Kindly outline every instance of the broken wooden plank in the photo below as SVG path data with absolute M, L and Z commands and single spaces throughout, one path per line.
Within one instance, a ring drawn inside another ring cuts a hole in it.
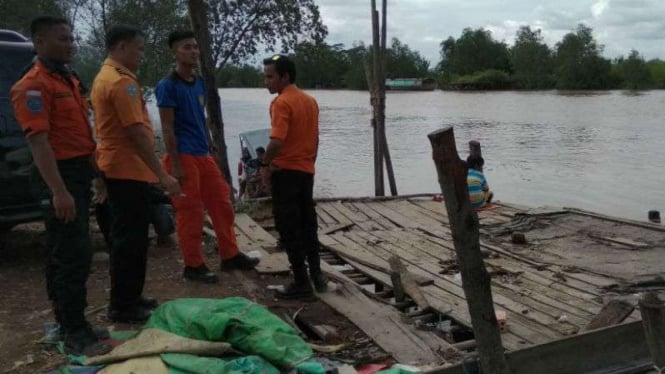
M 575 214 L 586 216 L 599 219 L 622 224 L 630 225 L 643 228 L 651 229 L 655 231 L 665 232 L 665 227 L 659 224 L 620 218 L 587 211 L 575 208 L 565 207 L 564 209 L 569 212 Z
M 590 234 L 589 233 L 589 237 L 606 242 L 612 244 L 620 245 L 626 247 L 628 247 L 634 250 L 648 248 L 652 246 L 648 243 L 640 242 L 636 241 L 629 238 L 619 237 L 613 237 Z
M 255 268 L 256 271 L 261 274 L 282 274 L 289 273 L 291 269 L 289 263 L 288 258 L 285 252 L 269 253 L 264 250 L 260 249 L 259 250 L 261 253 L 261 259 L 259 263 Z
M 507 354 L 507 359 L 513 374 L 526 374 L 599 373 L 637 373 L 645 372 L 653 366 L 640 322 L 633 322 L 593 331 L 540 345 L 526 348 Z M 464 364 L 426 370 L 422 374 L 463 374 L 478 370 L 475 362 L 465 361 Z
M 365 255 L 367 252 L 356 246 L 351 247 L 342 245 L 333 238 L 339 237 L 337 236 L 333 237 L 329 235 L 320 235 L 319 240 L 322 246 L 330 251 L 335 253 L 349 262 L 352 266 L 356 267 L 355 264 L 359 264 L 377 271 L 390 275 L 390 266 L 388 262 L 373 255 L 369 256 Z M 421 286 L 432 284 L 434 280 L 430 277 L 427 277 L 411 273 L 417 284 Z
M 540 343 L 559 338 L 577 331 L 582 326 L 576 326 L 565 319 L 559 320 L 561 312 L 553 313 L 550 307 L 543 305 L 532 307 L 532 311 L 527 315 L 523 315 L 522 311 L 529 308 L 519 301 L 509 297 L 502 290 L 497 290 L 494 300 L 498 307 L 509 312 L 509 318 L 533 329 L 534 333 L 529 335 L 529 341 Z M 361 231 L 345 233 L 346 237 L 355 238 L 356 243 L 369 243 L 366 248 L 375 250 L 378 255 L 384 257 L 397 254 L 405 261 L 412 265 L 411 272 L 425 271 L 423 275 L 436 276 L 439 268 L 434 261 L 428 258 L 423 258 L 416 253 L 413 248 L 406 247 L 396 247 L 393 242 L 381 241 L 375 244 L 371 242 L 378 239 L 372 235 L 382 236 L 384 233 L 367 233 Z M 464 299 L 461 279 L 449 276 L 438 275 L 435 279 L 435 286 L 439 287 Z
M 260 255 L 260 262 L 254 269 L 261 274 L 281 274 L 290 272 L 290 266 L 286 252 L 281 252 L 269 253 L 263 247 L 267 244 L 277 245 L 277 240 L 254 221 L 247 214 L 238 214 L 236 217 L 236 225 L 240 224 L 244 228 L 241 235 L 237 235 L 239 247 L 244 251 L 258 251 Z M 216 239 L 215 231 L 205 226 L 203 229 L 204 233 Z M 250 234 L 248 235 L 246 230 L 249 230 Z
M 420 365 L 435 363 L 439 363 L 443 360 L 434 352 L 432 348 L 414 333 L 412 327 L 400 321 L 399 313 L 391 307 L 378 303 L 367 297 L 353 285 L 347 282 L 339 283 L 339 288 L 333 292 L 319 293 L 319 298 L 347 318 L 370 337 L 375 343 L 401 363 Z
M 601 310 L 581 331 L 589 331 L 611 326 L 621 323 L 635 310 L 635 306 L 623 300 L 610 300 Z
M 389 260 L 390 265 L 392 270 L 391 274 L 395 273 L 399 275 L 399 280 L 403 291 L 414 300 L 420 309 L 425 310 L 429 309 L 430 307 L 420 288 L 406 268 L 398 256 L 392 256 Z
M 262 227 L 246 214 L 237 214 L 235 217 L 235 222 L 236 228 L 240 230 L 244 233 L 254 242 L 256 242 L 263 246 L 269 246 L 277 244 L 277 239 L 262 228 Z
M 352 222 L 350 223 L 338 224 L 330 227 L 322 231 L 323 236 L 324 235 L 329 235 L 339 231 L 342 231 L 352 227 L 356 224 Z
M 386 219 L 375 211 L 367 207 L 365 202 L 355 202 L 351 203 L 347 203 L 354 207 L 355 209 L 360 210 L 366 215 L 376 224 L 381 227 L 377 229 L 388 229 L 395 228 L 394 224 Z
M 471 322 L 463 292 L 459 283 L 448 278 L 435 278 L 435 284 L 422 289 L 431 306 L 441 313 L 451 317 L 464 326 L 471 328 Z M 524 306 L 507 310 L 511 325 L 507 334 L 502 335 L 505 344 L 508 349 L 518 349 L 530 343 L 536 344 L 547 342 L 562 336 L 554 330 L 533 320 L 533 316 L 545 316 L 535 313 L 528 317 L 521 314 Z M 364 245 L 369 249 L 376 251 L 377 255 L 384 258 L 397 253 L 413 266 L 412 272 L 428 276 L 436 275 L 436 271 L 421 269 L 426 268 L 433 269 L 432 261 L 417 258 L 412 256 L 411 251 L 400 248 L 393 248 L 391 243 L 380 243 L 374 244 L 369 242 L 377 238 L 364 238 L 360 237 L 371 234 L 364 232 L 349 232 L 344 235 L 355 240 L 356 245 Z M 387 245 L 391 250 L 383 248 Z M 557 323 L 550 319 L 550 323 Z M 501 301 L 505 301 L 504 297 Z

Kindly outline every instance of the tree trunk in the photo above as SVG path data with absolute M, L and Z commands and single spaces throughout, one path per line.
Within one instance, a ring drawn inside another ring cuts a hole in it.
M 224 126 L 222 114 L 221 102 L 216 85 L 215 78 L 215 66 L 212 58 L 211 43 L 211 39 L 206 12 L 206 6 L 204 0 L 188 0 L 188 7 L 191 25 L 199 45 L 200 53 L 201 51 L 200 64 L 201 72 L 205 82 L 207 96 L 208 100 L 207 104 L 208 118 L 212 135 L 212 140 L 217 150 L 217 162 L 226 180 L 230 186 L 233 186 L 228 160 L 227 151 L 224 135 Z
M 452 126 L 447 128 L 428 134 L 433 151 L 433 158 L 436 167 L 440 185 L 445 201 L 456 254 L 460 269 L 465 297 L 468 305 L 475 338 L 478 345 L 478 350 L 482 372 L 488 374 L 505 374 L 509 373 L 501 340 L 499 327 L 495 313 L 490 285 L 491 279 L 484 264 L 479 243 L 479 223 L 477 213 L 472 208 L 469 200 L 467 182 L 467 166 L 458 156 Z

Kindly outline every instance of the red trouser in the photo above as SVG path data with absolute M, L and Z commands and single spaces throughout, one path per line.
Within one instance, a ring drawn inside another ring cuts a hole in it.
M 183 254 L 185 266 L 196 267 L 204 263 L 201 249 L 202 241 L 202 232 L 204 221 L 204 209 L 207 211 L 212 220 L 214 230 L 216 234 L 219 253 L 222 260 L 231 258 L 239 254 L 234 227 L 234 209 L 230 200 L 230 187 L 223 177 L 214 159 L 209 156 L 194 156 L 182 154 L 180 156 L 184 177 L 181 181 L 181 187 L 184 197 L 176 197 L 172 198 L 176 217 L 176 228 L 179 245 Z M 170 174 L 171 165 L 168 155 L 163 159 L 165 168 Z

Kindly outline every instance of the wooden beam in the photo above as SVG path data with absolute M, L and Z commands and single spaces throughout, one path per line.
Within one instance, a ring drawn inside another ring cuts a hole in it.
M 448 127 L 441 130 L 433 132 L 428 135 L 432 147 L 434 160 L 442 193 L 444 197 L 454 244 L 462 278 L 462 285 L 469 310 L 483 373 L 506 374 L 510 372 L 505 359 L 499 328 L 494 309 L 491 287 L 491 278 L 485 267 L 480 249 L 478 217 L 469 200 L 467 182 L 467 168 L 457 153 L 454 134 L 452 127 Z
M 376 302 L 364 294 L 343 275 L 322 264 L 322 268 L 330 277 L 338 282 L 337 289 L 333 292 L 322 293 L 318 295 L 319 299 L 324 302 L 343 315 L 362 330 L 380 347 L 395 358 L 399 363 L 422 365 L 426 364 L 439 363 L 443 360 L 435 353 L 434 348 L 429 345 L 416 334 L 413 327 L 401 322 L 400 313 L 390 306 Z
M 581 331 L 588 331 L 611 326 L 618 324 L 622 322 L 631 315 L 635 308 L 634 305 L 622 300 L 610 300 L 601 310 Z
M 551 374 L 574 373 L 637 373 L 639 369 L 650 369 L 652 366 L 648 348 L 644 336 L 641 322 L 637 321 L 631 323 L 614 326 L 535 346 L 508 353 L 507 358 L 512 374 Z M 462 374 L 477 371 L 477 362 L 465 362 L 463 365 L 430 369 L 422 374 Z
M 420 309 L 425 310 L 430 309 L 430 305 L 415 280 L 407 270 L 404 264 L 400 260 L 399 256 L 393 256 L 388 260 L 393 273 L 397 273 L 401 282 L 401 288 L 403 292 L 410 296 Z
M 647 342 L 655 367 L 659 373 L 665 372 L 665 302 L 659 298 L 655 292 L 646 292 L 640 297 L 639 304 L 645 334 Z

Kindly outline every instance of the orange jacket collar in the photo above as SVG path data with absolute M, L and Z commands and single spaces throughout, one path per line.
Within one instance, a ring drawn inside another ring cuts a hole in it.
M 118 62 L 109 57 L 107 57 L 104 62 L 104 65 L 108 65 L 116 69 L 122 70 L 124 72 L 128 75 L 135 79 L 136 79 L 136 75 L 131 71 L 127 68 Z

